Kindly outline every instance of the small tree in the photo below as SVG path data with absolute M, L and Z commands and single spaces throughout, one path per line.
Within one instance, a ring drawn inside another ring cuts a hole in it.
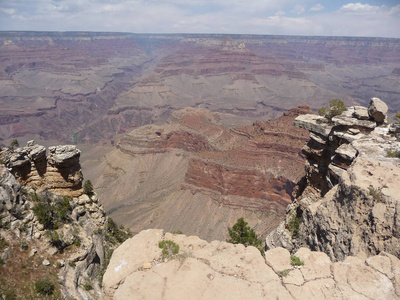
M 86 180 L 84 183 L 83 188 L 84 193 L 88 195 L 89 196 L 93 195 L 93 186 L 90 180 Z
M 13 139 L 10 144 L 10 147 L 13 148 L 15 147 L 19 147 L 19 143 L 17 139 Z
M 396 114 L 395 117 L 396 117 L 398 122 L 400 123 L 400 112 Z
M 257 248 L 262 252 L 263 248 L 262 242 L 257 236 L 254 230 L 248 226 L 248 223 L 242 218 L 241 218 L 237 220 L 236 224 L 234 224 L 232 228 L 228 228 L 230 239 L 227 239 L 227 242 L 235 244 L 242 244 L 246 246 L 253 246 Z
M 335 116 L 342 114 L 343 112 L 347 110 L 347 109 L 344 104 L 340 99 L 333 99 L 329 101 L 329 106 L 320 108 L 318 112 L 319 114 L 320 115 L 325 117 L 330 120 Z

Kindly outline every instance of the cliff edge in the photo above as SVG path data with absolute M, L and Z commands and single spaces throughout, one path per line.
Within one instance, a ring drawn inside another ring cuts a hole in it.
M 400 187 L 399 183 L 400 173 L 400 146 L 396 124 L 390 126 L 384 122 L 388 106 L 378 99 L 372 97 L 370 107 L 349 107 L 343 114 L 333 117 L 330 122 L 322 116 L 304 115 L 296 118 L 295 125 L 310 130 L 310 142 L 302 149 L 306 157 L 306 174 L 297 187 L 295 201 L 288 206 L 285 221 L 266 238 L 267 250 L 280 246 L 292 251 L 302 247 L 307 247 L 314 251 L 323 251 L 333 260 L 341 261 L 352 255 L 365 258 L 385 251 L 400 258 Z M 382 107 L 381 114 L 377 113 L 374 107 L 378 105 Z

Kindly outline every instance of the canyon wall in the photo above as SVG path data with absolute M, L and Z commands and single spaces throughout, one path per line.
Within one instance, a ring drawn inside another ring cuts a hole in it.
M 248 124 L 257 119 L 274 119 L 284 111 L 301 104 L 307 104 L 314 110 L 324 105 L 329 99 L 340 98 L 349 105 L 366 104 L 364 100 L 376 95 L 387 100 L 393 112 L 400 110 L 398 79 L 400 44 L 399 39 L 339 37 L 255 36 L 247 35 L 159 35 L 114 33 L 0 32 L 0 139 L 7 140 L 17 137 L 52 139 L 70 143 L 87 143 L 110 144 L 116 140 L 118 135 L 129 131 L 134 127 L 155 123 L 162 124 L 172 112 L 187 107 L 199 107 L 222 113 L 222 119 L 231 125 Z
M 195 234 L 208 240 L 226 238 L 227 230 L 238 218 L 244 216 L 261 236 L 275 228 L 285 213 L 285 208 L 292 200 L 292 192 L 296 182 L 304 175 L 303 167 L 304 159 L 300 153 L 301 148 L 308 138 L 308 132 L 291 125 L 296 115 L 311 112 L 307 106 L 301 106 L 287 112 L 277 120 L 261 122 L 256 122 L 252 125 L 231 128 L 223 126 L 220 115 L 201 108 L 187 108 L 172 113 L 166 124 L 160 126 L 154 125 L 142 126 L 123 136 L 116 149 L 108 153 L 91 166 L 88 176 L 92 178 L 96 188 L 102 199 L 108 199 L 104 203 L 105 208 L 113 218 L 137 232 L 143 229 L 157 227 L 172 231 L 182 231 L 189 234 Z

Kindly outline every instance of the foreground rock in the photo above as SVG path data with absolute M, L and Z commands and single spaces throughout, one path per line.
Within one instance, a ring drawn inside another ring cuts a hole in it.
M 256 248 L 216 241 L 209 243 L 194 236 L 175 235 L 154 229 L 143 231 L 120 246 L 114 252 L 104 277 L 103 283 L 104 291 L 102 299 L 256 299 L 398 299 L 400 295 L 400 261 L 392 255 L 385 253 L 363 260 L 351 256 L 344 262 L 332 263 L 326 254 L 319 252 L 312 252 L 305 248 L 299 249 L 295 255 L 305 262 L 303 267 L 294 267 L 290 265 L 290 254 L 286 249 L 279 248 L 266 252 L 265 261 Z M 180 253 L 164 261 L 158 243 L 163 240 L 171 240 L 180 246 Z
M 353 255 L 364 258 L 386 251 L 400 259 L 400 187 L 399 183 L 400 173 L 400 159 L 394 155 L 400 151 L 400 144 L 389 130 L 389 126 L 380 124 L 385 117 L 373 120 L 358 119 L 360 113 L 354 114 L 355 111 L 361 111 L 360 107 L 351 107 L 341 115 L 332 118 L 332 123 L 328 123 L 322 117 L 310 115 L 296 117 L 295 124 L 310 131 L 310 142 L 302 149 L 307 159 L 306 168 L 306 176 L 298 183 L 296 199 L 287 209 L 286 220 L 273 232 L 268 236 L 266 242 L 269 249 L 281 246 L 293 251 L 303 246 L 316 251 L 324 251 L 332 260 L 342 260 Z M 373 98 L 376 108 L 382 105 L 380 100 Z

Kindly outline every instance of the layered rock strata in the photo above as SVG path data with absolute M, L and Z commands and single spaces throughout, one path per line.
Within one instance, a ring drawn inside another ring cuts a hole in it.
M 304 115 L 296 118 L 295 125 L 310 130 L 310 140 L 302 150 L 306 157 L 306 175 L 297 185 L 295 202 L 288 206 L 285 221 L 266 238 L 267 248 L 282 246 L 292 251 L 304 246 L 316 251 L 323 251 L 333 260 L 341 261 L 353 255 L 363 258 L 378 254 L 384 251 L 400 258 L 399 222 L 400 218 L 400 187 L 398 183 L 400 176 L 400 161 L 395 154 L 400 152 L 400 143 L 395 136 L 389 133 L 389 125 L 380 123 L 386 118 L 381 115 L 375 120 L 376 112 L 366 117 L 366 111 L 371 112 L 372 108 L 349 107 L 347 111 L 340 115 L 332 118 L 332 122 L 328 122 L 325 118 L 313 115 Z M 378 101 L 374 98 L 370 106 Z
M 300 152 L 307 138 L 307 131 L 292 126 L 295 116 L 311 112 L 307 106 L 301 106 L 286 112 L 277 120 L 261 122 L 255 122 L 251 125 L 230 128 L 223 125 L 219 114 L 203 109 L 186 108 L 172 113 L 167 123 L 161 126 L 149 125 L 141 127 L 124 136 L 118 145 L 118 149 L 106 155 L 96 165 L 93 180 L 102 198 L 109 199 L 104 205 L 114 219 L 137 232 L 147 228 L 157 227 L 172 231 L 179 230 L 208 239 L 226 239 L 226 227 L 230 226 L 239 218 L 244 215 L 257 230 L 259 234 L 264 234 L 275 228 L 284 213 L 286 207 L 292 200 L 291 196 L 295 183 L 305 174 L 303 169 L 304 159 Z
M 26 187 L 32 187 L 39 190 L 47 190 L 59 194 L 63 194 L 76 197 L 82 195 L 82 182 L 83 178 L 81 170 L 81 166 L 79 160 L 81 151 L 73 145 L 66 145 L 50 147 L 48 155 L 44 146 L 34 144 L 34 141 L 29 141 L 26 147 L 14 149 L 7 149 L 2 152 L 1 156 L 5 164 L 10 170 L 13 175 Z
M 128 240 L 115 250 L 103 279 L 103 299 L 289 299 L 398 299 L 400 295 L 400 260 L 394 256 L 383 252 L 366 260 L 350 256 L 343 262 L 332 263 L 326 254 L 319 252 L 313 252 L 305 248 L 299 249 L 295 254 L 305 265 L 296 267 L 292 266 L 289 252 L 281 247 L 265 252 L 265 260 L 256 248 L 216 241 L 209 243 L 194 236 L 175 235 L 154 229 L 143 231 L 134 237 Z M 179 252 L 167 258 L 163 256 L 158 242 L 170 240 L 179 245 Z

